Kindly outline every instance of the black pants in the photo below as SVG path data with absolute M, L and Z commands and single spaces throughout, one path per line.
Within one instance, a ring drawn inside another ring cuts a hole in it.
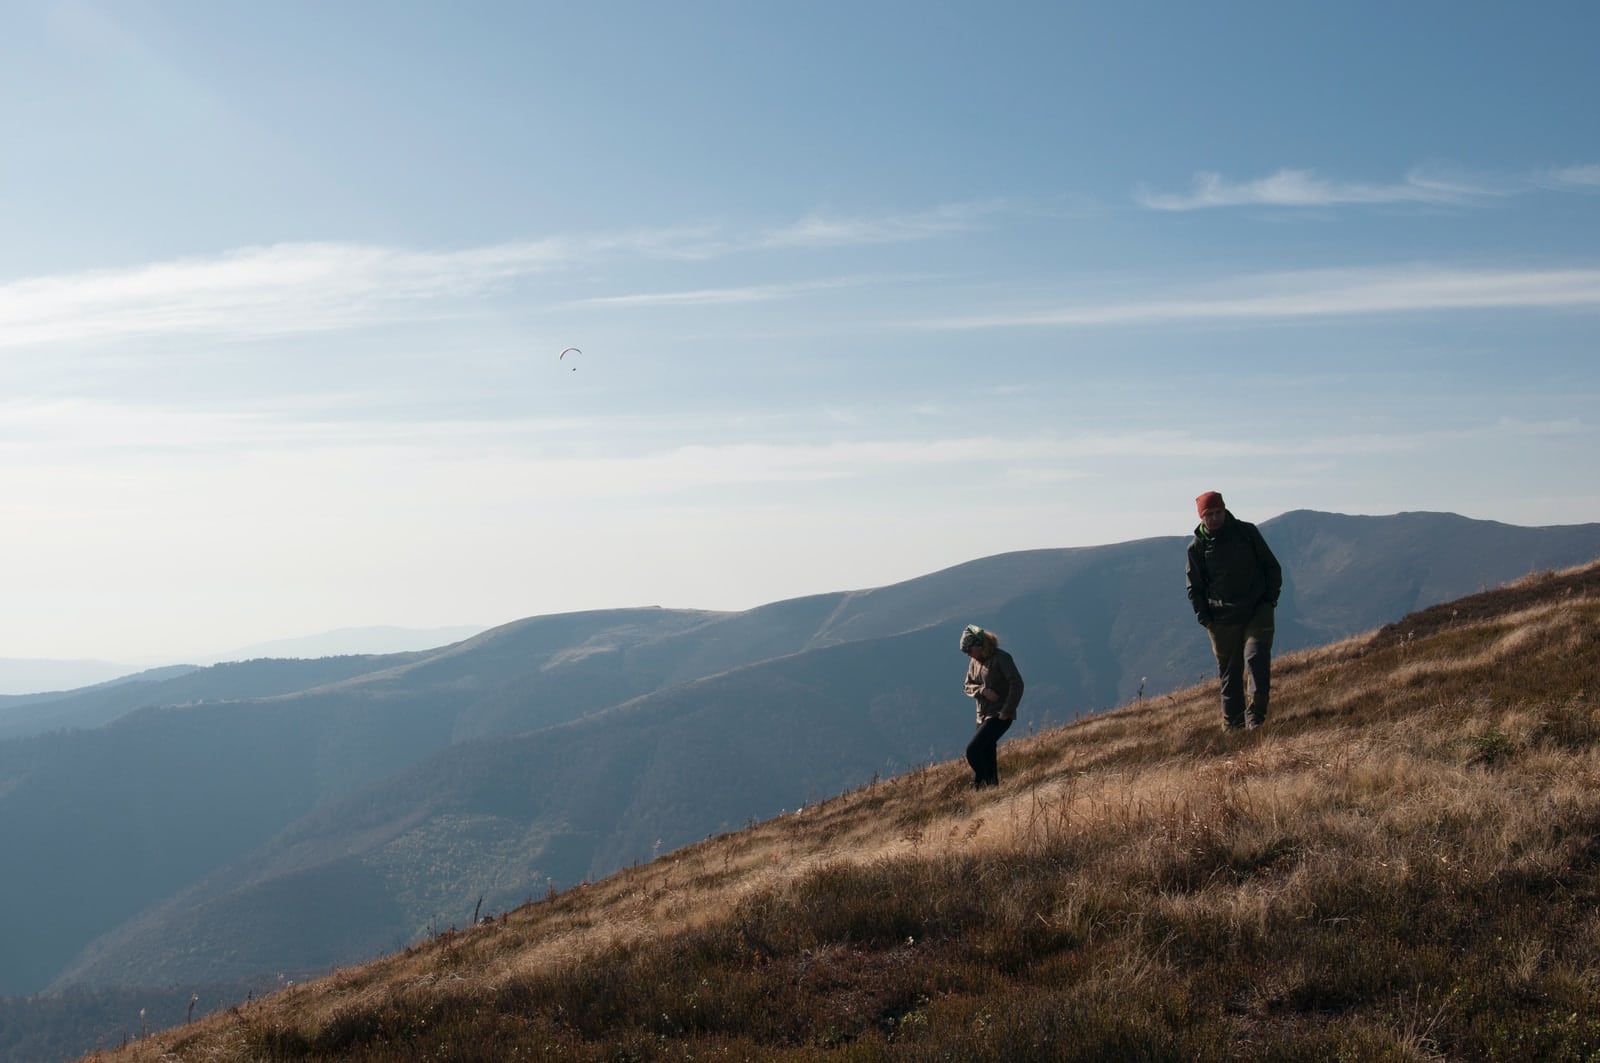
M 1218 667 L 1221 698 L 1225 727 L 1259 726 L 1266 721 L 1270 691 L 1270 668 L 1275 609 L 1263 603 L 1247 623 L 1212 623 L 1208 629 Z
M 966 748 L 966 758 L 974 773 L 974 789 L 998 785 L 997 746 L 999 739 L 1009 728 L 1013 721 L 996 718 L 989 718 L 982 722 Z

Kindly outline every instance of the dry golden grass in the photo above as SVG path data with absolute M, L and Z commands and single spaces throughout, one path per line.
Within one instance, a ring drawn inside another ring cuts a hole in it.
M 110 1062 L 290 1059 L 799 1059 L 1600 1059 L 1600 564 L 1547 575 L 1423 612 L 1373 634 L 1281 658 L 1275 667 L 1274 718 L 1258 732 L 1223 734 L 1213 684 L 1159 697 L 1001 746 L 1002 788 L 972 793 L 964 763 L 937 764 L 682 850 L 361 967 L 340 971 L 95 1058 Z

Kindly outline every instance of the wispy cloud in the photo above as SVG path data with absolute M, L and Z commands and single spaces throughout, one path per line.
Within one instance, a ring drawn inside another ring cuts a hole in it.
M 161 335 L 272 336 L 340 330 L 373 324 L 439 317 L 533 275 L 609 259 L 703 260 L 760 249 L 819 247 L 921 239 L 959 231 L 985 208 L 956 206 L 908 216 L 828 220 L 817 216 L 777 229 L 730 233 L 716 226 L 683 226 L 547 238 L 452 251 L 424 251 L 339 243 L 292 243 L 243 248 L 212 256 L 183 258 L 129 267 L 22 279 L 0 284 L 0 347 Z M 675 304 L 696 305 L 767 301 L 862 281 L 850 279 L 608 297 L 592 301 L 614 305 Z
M 795 283 L 633 294 L 594 297 L 575 301 L 574 305 L 619 307 L 724 305 L 769 302 L 798 297 L 818 291 L 858 286 L 877 282 L 877 278 L 836 278 Z
M 950 436 L 939 430 L 835 437 L 834 429 L 869 429 L 872 415 L 859 409 L 828 408 L 816 439 L 783 443 L 767 442 L 759 431 L 730 431 L 724 441 L 682 444 L 682 424 L 662 417 L 473 419 L 432 418 L 357 422 L 320 418 L 299 407 L 263 405 L 221 410 L 76 399 L 50 401 L 0 400 L 0 467 L 13 476 L 32 470 L 90 469 L 115 480 L 129 464 L 236 467 L 241 454 L 250 453 L 252 463 L 291 462 L 298 468 L 327 463 L 349 466 L 401 462 L 412 468 L 492 470 L 488 476 L 561 495 L 596 497 L 670 494 L 712 485 L 854 480 L 943 467 L 968 469 L 988 462 L 1020 470 L 1071 470 L 1119 459 L 1226 458 L 1250 454 L 1284 456 L 1374 455 L 1410 451 L 1453 437 L 1450 432 L 1374 432 L 1325 436 L 1292 434 L 1270 441 L 1213 436 L 1184 429 L 1143 429 Z M 1594 429 L 1570 420 L 1538 423 L 1503 419 L 1470 430 L 1569 436 Z M 572 439 L 590 440 L 594 446 L 572 447 Z
M 1419 267 L 1408 269 L 1360 269 L 1298 272 L 1241 277 L 1197 291 L 1114 302 L 1090 302 L 928 319 L 919 326 L 934 329 L 969 329 L 1011 326 L 1095 326 L 1166 323 L 1184 321 L 1263 320 L 1484 309 L 1562 309 L 1600 306 L 1600 269 L 1505 271 L 1475 271 Z
M 14 346 L 116 336 L 198 333 L 229 335 L 277 335 L 338 329 L 383 319 L 419 317 L 448 299 L 479 295 L 512 279 L 567 261 L 573 252 L 559 241 L 502 245 L 459 252 L 422 253 L 354 245 L 307 243 L 241 249 L 214 257 L 173 260 L 122 270 L 103 270 L 22 280 L 0 286 L 0 346 Z
M 1600 164 L 1590 164 L 1567 167 L 1554 171 L 1552 177 L 1558 184 L 1596 187 L 1600 187 Z
M 1167 211 L 1184 211 L 1230 207 L 1273 207 L 1316 208 L 1349 205 L 1422 204 L 1441 205 L 1464 205 L 1484 202 L 1506 193 L 1486 185 L 1412 172 L 1398 183 L 1376 184 L 1332 180 L 1318 176 L 1309 170 L 1283 169 L 1272 175 L 1252 181 L 1237 182 L 1208 171 L 1194 176 L 1190 192 L 1183 194 L 1159 193 L 1141 187 L 1134 198 L 1148 208 Z
M 952 204 L 921 212 L 877 217 L 832 217 L 816 214 L 790 225 L 768 231 L 754 241 L 754 247 L 828 247 L 921 240 L 971 230 L 982 218 L 1004 208 L 999 201 L 977 203 Z

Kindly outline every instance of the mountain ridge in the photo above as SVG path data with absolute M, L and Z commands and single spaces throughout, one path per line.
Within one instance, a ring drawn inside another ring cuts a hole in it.
M 163 677 L 164 672 L 178 674 L 215 664 L 255 660 L 263 658 L 310 660 L 338 656 L 371 656 L 436 648 L 464 639 L 487 629 L 481 625 L 462 625 L 419 629 L 386 625 L 334 629 L 310 635 L 278 639 L 247 645 L 225 652 L 192 655 L 181 662 L 158 665 L 142 665 L 94 659 L 31 658 L 0 658 L 0 709 L 40 699 L 50 699 L 92 687 Z

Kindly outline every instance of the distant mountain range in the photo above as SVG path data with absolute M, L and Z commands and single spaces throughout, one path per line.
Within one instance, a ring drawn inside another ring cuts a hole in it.
M 136 987 L 232 983 L 324 970 L 397 948 L 427 932 L 592 878 L 710 835 L 832 796 L 879 776 L 958 756 L 972 728 L 956 634 L 971 621 L 998 631 L 1028 681 L 1019 726 L 1024 732 L 1209 679 L 1213 665 L 1183 593 L 1183 535 L 1110 545 L 1001 554 L 879 589 L 816 595 L 734 613 L 650 608 L 529 617 L 440 648 L 388 655 L 232 662 L 0 707 L 0 834 L 9 872 L 0 878 L 6 961 L 0 968 L 0 994 L 69 986 Z M 1372 629 L 1428 605 L 1600 556 L 1600 524 L 1532 529 L 1427 512 L 1368 518 L 1297 510 L 1261 525 L 1287 572 L 1278 618 L 1278 649 L 1309 647 Z
M 262 642 L 223 653 L 196 656 L 186 665 L 170 666 L 179 669 L 227 661 L 238 661 L 262 658 L 312 658 L 358 654 L 383 654 L 440 647 L 470 637 L 486 629 L 480 625 L 418 629 L 393 626 L 375 626 L 337 629 L 313 635 Z M 64 692 L 102 683 L 152 677 L 166 668 L 149 669 L 134 665 L 93 659 L 0 658 L 0 698 Z
M 39 693 L 64 691 L 116 680 L 140 670 L 136 666 L 94 659 L 60 659 L 0 658 L 0 696 L 29 696 Z
M 334 656 L 388 654 L 438 648 L 469 638 L 487 629 L 482 625 L 461 625 L 423 628 L 378 625 L 335 629 L 311 635 L 259 642 L 218 654 L 203 655 L 194 661 L 199 665 L 267 658 L 289 658 L 310 659 Z

